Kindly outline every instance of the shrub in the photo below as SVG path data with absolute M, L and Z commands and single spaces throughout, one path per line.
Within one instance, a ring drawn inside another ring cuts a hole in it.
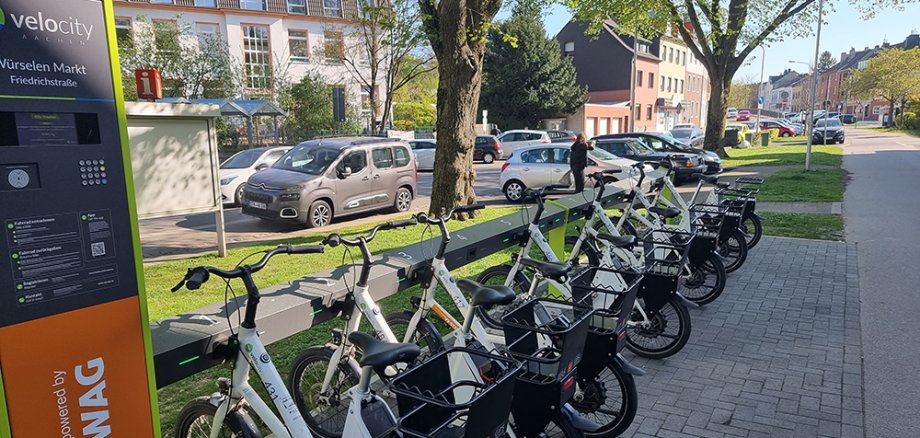
M 920 120 L 915 113 L 911 112 L 903 112 L 897 116 L 895 120 L 896 126 L 900 129 L 920 129 Z

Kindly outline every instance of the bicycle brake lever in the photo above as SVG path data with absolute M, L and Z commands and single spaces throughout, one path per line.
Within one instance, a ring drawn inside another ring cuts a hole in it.
M 184 286 L 192 271 L 193 270 L 189 269 L 186 274 L 184 278 L 175 286 L 171 288 L 171 292 L 175 293 L 179 290 Z

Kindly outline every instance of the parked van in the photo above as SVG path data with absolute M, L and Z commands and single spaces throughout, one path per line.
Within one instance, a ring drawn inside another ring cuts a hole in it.
M 274 221 L 294 223 L 316 228 L 330 223 L 333 218 L 382 209 L 390 209 L 397 212 L 408 211 L 417 192 L 417 172 L 414 156 L 407 144 L 401 140 L 365 137 L 343 137 L 308 141 L 295 146 L 270 167 L 251 176 L 242 193 L 242 213 Z

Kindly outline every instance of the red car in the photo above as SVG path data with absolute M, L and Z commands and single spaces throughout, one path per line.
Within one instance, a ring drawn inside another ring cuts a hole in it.
M 749 121 L 751 118 L 751 112 L 747 110 L 740 110 L 738 114 L 736 121 Z
M 778 135 L 781 137 L 788 137 L 795 136 L 794 130 L 784 125 L 778 123 L 774 121 L 760 121 L 760 129 L 763 130 L 775 129 L 778 130 Z

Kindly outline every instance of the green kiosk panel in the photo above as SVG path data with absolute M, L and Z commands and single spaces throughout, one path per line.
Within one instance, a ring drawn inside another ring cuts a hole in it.
M 0 0 L 0 232 L 0 370 L 2 377 L 0 436 L 29 437 L 71 436 L 75 437 L 136 436 L 158 436 L 148 327 L 140 271 L 136 221 L 120 81 L 117 64 L 111 0 Z

